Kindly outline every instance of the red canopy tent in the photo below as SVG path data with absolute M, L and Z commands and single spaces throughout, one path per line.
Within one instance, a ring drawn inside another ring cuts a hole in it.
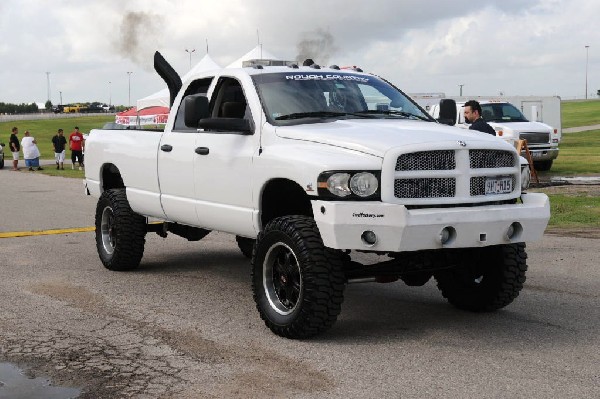
M 143 109 L 138 112 L 136 107 L 116 114 L 116 124 L 127 125 L 137 125 L 160 124 L 164 124 L 167 122 L 169 111 L 168 107 L 155 106 Z

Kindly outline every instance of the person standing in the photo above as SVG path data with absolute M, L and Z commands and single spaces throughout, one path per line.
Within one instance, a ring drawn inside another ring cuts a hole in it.
M 84 163 L 83 159 L 84 139 L 82 133 L 80 133 L 79 129 L 76 125 L 74 130 L 71 134 L 69 138 L 69 145 L 72 152 L 71 154 L 72 166 L 73 170 L 76 159 L 79 164 L 79 170 L 82 170 Z
M 35 166 L 39 170 L 43 170 L 39 163 L 40 152 L 37 146 L 37 143 L 34 137 L 31 136 L 29 131 L 26 130 L 23 138 L 21 144 L 23 148 L 23 154 L 25 162 L 26 167 L 29 167 L 29 171 L 33 171 Z
M 52 142 L 54 150 L 55 155 L 56 167 L 57 171 L 59 169 L 64 170 L 65 150 L 67 142 L 65 136 L 64 138 L 64 133 L 63 129 L 58 129 L 57 134 L 52 138 Z
M 469 128 L 471 130 L 475 130 L 490 134 L 495 136 L 496 134 L 495 130 L 481 117 L 482 111 L 481 105 L 476 100 L 470 100 L 465 103 L 464 108 L 464 114 L 465 122 L 471 124 Z
M 19 170 L 18 165 L 20 146 L 19 140 L 18 140 L 17 136 L 18 132 L 18 128 L 17 127 L 13 127 L 11 133 L 9 144 L 13 159 L 13 166 L 12 171 L 17 171 Z

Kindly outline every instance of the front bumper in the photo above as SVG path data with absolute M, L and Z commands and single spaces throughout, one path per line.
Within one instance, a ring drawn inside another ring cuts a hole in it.
M 548 197 L 542 193 L 522 194 L 522 203 L 509 205 L 497 205 L 466 207 L 408 209 L 402 205 L 373 202 L 312 201 L 313 214 L 325 246 L 336 249 L 367 250 L 390 252 L 412 251 L 426 249 L 478 247 L 519 242 L 535 241 L 541 239 L 550 217 L 550 206 Z M 361 237 L 365 231 L 372 231 L 377 237 L 376 243 L 369 245 Z M 440 238 L 443 229 L 449 227 L 454 233 L 452 239 L 443 244 Z M 520 227 L 510 240 L 507 235 L 510 226 L 516 223 Z
M 546 161 L 553 160 L 557 158 L 559 154 L 559 148 L 541 149 L 530 148 L 530 150 L 532 157 L 533 161 Z

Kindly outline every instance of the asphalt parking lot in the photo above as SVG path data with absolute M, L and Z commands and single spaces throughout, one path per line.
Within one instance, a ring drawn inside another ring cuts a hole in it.
M 386 397 L 509 398 L 595 398 L 600 397 L 600 347 L 598 337 L 600 322 L 600 269 L 598 265 L 599 239 L 545 235 L 542 241 L 528 245 L 529 265 L 527 284 L 515 302 L 500 312 L 476 315 L 457 310 L 446 303 L 431 280 L 423 287 L 408 287 L 401 283 L 348 285 L 341 316 L 331 330 L 313 340 L 293 341 L 274 336 L 260 320 L 251 295 L 249 261 L 241 255 L 232 236 L 213 232 L 200 242 L 189 242 L 172 234 L 165 239 L 149 232 L 141 268 L 134 272 L 116 273 L 104 269 L 96 253 L 93 231 L 0 238 L 0 361 L 16 364 L 35 375 L 47 375 L 54 384 L 83 389 L 82 397 L 207 398 L 213 397 L 376 398 Z M 82 181 L 14 171 L 0 170 L 0 233 L 41 231 L 92 226 L 96 199 L 84 196 Z

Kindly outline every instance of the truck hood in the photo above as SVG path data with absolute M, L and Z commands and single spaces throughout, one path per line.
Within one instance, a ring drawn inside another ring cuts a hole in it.
M 363 119 L 353 120 L 339 120 L 327 123 L 309 124 L 290 126 L 277 126 L 276 135 L 282 138 L 306 141 L 334 146 L 358 151 L 372 155 L 383 157 L 388 150 L 395 147 L 417 144 L 438 143 L 442 141 L 488 141 L 502 142 L 495 137 L 485 133 L 448 126 L 432 122 L 405 120 L 393 120 L 389 119 L 383 120 Z
M 553 130 L 549 125 L 539 122 L 533 122 L 490 122 L 489 124 L 493 127 L 499 127 L 503 129 L 510 129 L 516 132 L 552 132 Z

